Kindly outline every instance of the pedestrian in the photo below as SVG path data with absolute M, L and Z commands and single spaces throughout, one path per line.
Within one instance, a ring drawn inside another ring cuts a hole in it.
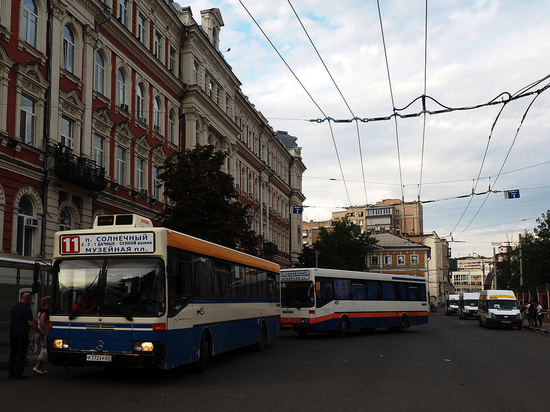
M 534 301 L 532 300 L 529 301 L 528 310 L 528 314 L 529 328 L 533 328 L 534 327 L 535 311 L 536 307 Z
M 542 317 L 543 319 L 542 306 L 541 307 L 540 302 L 537 301 L 536 304 L 536 315 L 535 322 L 539 321 L 538 322 L 538 326 L 541 327 L 542 327 Z
M 48 326 L 51 303 L 51 296 L 46 296 L 41 299 L 41 308 L 37 316 L 36 322 L 38 327 L 42 332 L 42 336 L 36 332 L 34 332 L 31 340 L 31 351 L 34 353 L 38 353 L 38 360 L 33 370 L 39 374 L 43 375 L 50 372 L 43 369 L 43 363 L 47 358 L 47 337 L 49 334 L 49 330 Z
M 44 334 L 38 327 L 36 323 L 33 319 L 31 304 L 32 296 L 30 292 L 23 292 L 20 298 L 20 302 L 16 303 L 11 307 L 10 314 L 10 328 L 9 332 L 10 342 L 9 366 L 8 367 L 9 377 L 18 380 L 22 380 L 27 378 L 23 375 L 29 344 L 29 330 L 32 329 L 42 335 Z

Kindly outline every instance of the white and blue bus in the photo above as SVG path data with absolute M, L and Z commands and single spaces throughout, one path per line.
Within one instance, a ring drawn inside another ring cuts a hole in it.
M 52 306 L 50 319 L 49 360 L 53 365 L 72 366 L 91 365 L 145 367 L 167 369 L 190 363 L 197 372 L 201 372 L 209 356 L 252 344 L 259 350 L 263 349 L 266 340 L 278 334 L 280 325 L 279 266 L 271 262 L 164 228 L 155 228 L 149 219 L 134 215 L 97 216 L 92 229 L 57 232 L 55 238 L 52 284 Z
M 338 336 L 345 337 L 349 329 L 373 330 L 377 328 L 389 328 L 403 333 L 411 326 L 428 323 L 428 308 L 425 278 L 421 277 L 315 268 L 304 269 L 283 269 L 280 274 L 281 284 L 281 325 L 283 329 L 293 329 L 300 336 L 304 336 L 309 332 L 336 332 Z

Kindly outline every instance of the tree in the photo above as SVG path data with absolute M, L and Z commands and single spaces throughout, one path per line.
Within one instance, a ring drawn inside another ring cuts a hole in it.
M 536 220 L 538 226 L 534 228 L 534 232 L 525 231 L 522 235 L 521 240 L 521 244 L 510 248 L 504 257 L 503 261 L 498 263 L 498 287 L 517 289 L 532 289 L 539 285 L 543 285 L 550 284 L 550 211 L 549 211 Z M 520 285 L 520 246 L 521 248 L 521 256 L 523 280 L 523 286 Z
M 169 197 L 169 202 L 164 211 L 159 215 L 159 219 L 166 227 L 215 243 L 255 255 L 259 244 L 259 238 L 254 231 L 250 229 L 246 217 L 249 211 L 249 207 L 241 202 L 232 177 L 221 170 L 228 154 L 216 150 L 212 145 L 202 146 L 198 145 L 193 149 L 188 149 L 183 153 L 177 153 L 166 159 L 163 173 L 158 177 L 163 181 L 165 190 L 164 194 Z
M 360 227 L 352 222 L 345 218 L 340 221 L 331 221 L 333 228 L 331 232 L 322 226 L 319 231 L 318 240 L 311 246 L 305 246 L 299 256 L 299 267 L 319 267 L 335 269 L 363 271 L 367 269 L 366 258 L 368 250 L 378 241 L 368 233 L 362 233 Z M 318 260 L 316 262 L 315 251 L 318 251 Z

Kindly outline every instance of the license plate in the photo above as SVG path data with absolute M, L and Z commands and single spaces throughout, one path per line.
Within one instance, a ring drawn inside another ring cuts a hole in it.
M 294 326 L 291 324 L 282 324 L 282 327 L 285 328 L 291 328 Z
M 112 356 L 110 355 L 103 355 L 91 354 L 87 354 L 86 357 L 86 361 L 99 362 L 111 362 L 112 360 Z
M 501 322 L 503 323 L 511 323 L 511 321 L 504 320 L 504 321 Z

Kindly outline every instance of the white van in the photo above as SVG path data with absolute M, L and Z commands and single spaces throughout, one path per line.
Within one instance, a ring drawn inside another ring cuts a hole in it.
M 478 314 L 478 303 L 480 294 L 476 292 L 472 292 L 468 293 L 464 293 L 460 294 L 459 301 L 458 314 L 460 319 L 466 319 L 469 317 L 477 318 Z
M 459 296 L 458 294 L 453 294 L 449 295 L 446 301 L 446 315 L 450 315 L 459 313 L 458 312 L 458 308 Z
M 520 331 L 522 327 L 522 320 L 516 297 L 513 291 L 509 290 L 485 290 L 480 292 L 478 308 L 478 315 L 479 327 L 484 325 L 488 328 L 495 326 L 510 327 L 517 327 Z

